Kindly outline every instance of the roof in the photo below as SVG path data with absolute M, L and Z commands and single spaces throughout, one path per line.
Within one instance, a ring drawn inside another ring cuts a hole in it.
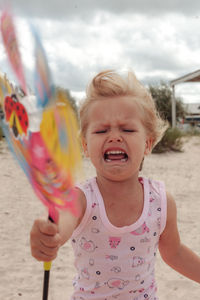
M 183 76 L 178 78 L 171 81 L 170 80 L 170 85 L 173 86 L 180 83 L 189 82 L 200 82 L 200 70 L 196 70 L 195 72 L 189 73 Z

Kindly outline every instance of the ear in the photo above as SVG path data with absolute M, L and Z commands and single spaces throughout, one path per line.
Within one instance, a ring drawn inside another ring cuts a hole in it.
M 81 140 L 84 153 L 85 156 L 88 157 L 89 157 L 88 149 L 86 140 L 83 136 Z
M 148 138 L 146 141 L 145 148 L 145 150 L 144 154 L 147 155 L 151 153 L 152 149 L 152 147 L 153 143 L 152 138 Z

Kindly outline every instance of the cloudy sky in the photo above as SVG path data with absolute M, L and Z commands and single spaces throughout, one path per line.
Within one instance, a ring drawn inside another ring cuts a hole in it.
M 183 75 L 200 69 L 200 0 L 191 1 L 185 0 L 171 0 L 165 1 L 157 0 L 49 0 L 10 0 L 10 4 L 15 17 L 15 21 L 27 82 L 32 85 L 34 61 L 32 37 L 29 28 L 29 20 L 33 23 L 39 31 L 47 56 L 55 84 L 69 89 L 76 98 L 82 97 L 85 87 L 94 74 L 104 69 L 111 69 L 131 68 L 145 85 L 158 83 L 162 80 L 167 82 Z M 178 85 L 176 91 L 178 96 L 182 96 L 185 102 L 200 102 L 200 83 Z M 9 79 L 16 81 L 8 63 L 5 52 L 0 38 L 0 72 L 6 72 Z M 0 11 L 3 7 L 5 1 L 0 0 Z

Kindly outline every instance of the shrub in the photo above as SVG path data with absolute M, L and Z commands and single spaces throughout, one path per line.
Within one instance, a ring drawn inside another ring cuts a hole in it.
M 177 128 L 172 128 L 170 127 L 165 133 L 163 137 L 160 142 L 156 145 L 152 152 L 155 153 L 162 153 L 168 151 L 176 151 L 181 152 L 182 150 L 183 143 L 182 140 L 183 135 L 181 131 Z
M 157 109 L 162 118 L 166 120 L 172 125 L 172 96 L 173 96 L 171 87 L 166 83 L 164 82 L 160 82 L 160 84 L 154 85 L 155 86 L 151 85 L 149 87 L 149 91 L 151 94 L 153 99 L 154 99 L 156 106 Z M 185 108 L 181 99 L 176 97 L 176 118 L 177 122 L 180 118 L 183 119 L 186 113 Z

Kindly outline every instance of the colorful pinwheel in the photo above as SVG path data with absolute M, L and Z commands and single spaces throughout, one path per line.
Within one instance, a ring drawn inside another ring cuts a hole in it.
M 65 94 L 61 92 L 56 93 L 51 80 L 51 77 L 44 50 L 36 30 L 32 30 L 35 40 L 35 51 L 36 63 L 35 80 L 36 96 L 32 95 L 27 95 L 27 89 L 25 80 L 12 17 L 8 11 L 4 11 L 1 18 L 1 30 L 5 47 L 12 67 L 23 90 L 27 96 L 20 99 L 16 94 L 12 94 L 6 93 L 3 103 L 4 114 L 5 116 L 1 124 L 5 135 L 11 149 L 27 176 L 35 192 L 41 201 L 48 207 L 49 215 L 49 219 L 54 222 L 58 222 L 58 214 L 57 209 L 67 209 L 77 217 L 79 213 L 76 200 L 76 191 L 73 186 L 74 182 L 74 174 L 80 165 L 81 159 L 81 154 L 78 136 L 78 126 L 75 114 Z M 43 300 L 48 299 L 49 270 L 50 272 L 51 263 L 44 263 L 44 277 Z
M 27 93 L 26 83 L 25 80 L 21 58 L 18 46 L 13 19 L 11 13 L 7 10 L 6 10 L 2 13 L 1 20 L 1 31 L 4 44 L 9 60 L 16 75 L 25 94 Z

